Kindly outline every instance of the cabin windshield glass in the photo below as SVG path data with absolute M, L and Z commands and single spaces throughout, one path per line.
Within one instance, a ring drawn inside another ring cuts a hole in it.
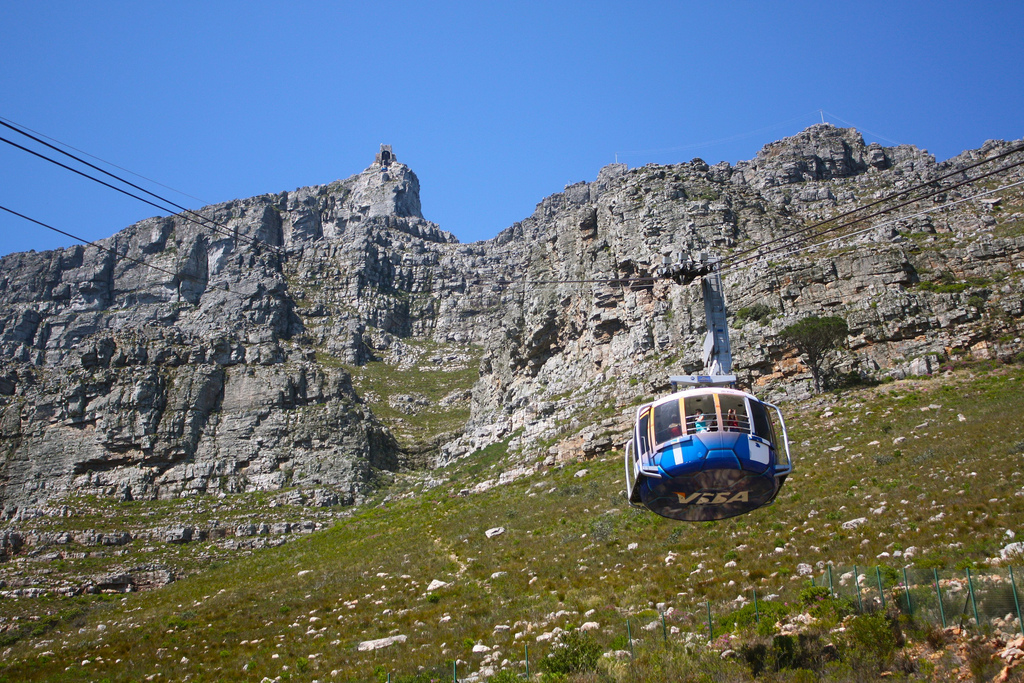
M 686 425 L 687 433 L 699 433 L 718 430 L 718 424 L 714 394 L 706 394 L 685 397 Z
M 672 400 L 654 407 L 654 434 L 655 442 L 659 444 L 683 435 L 681 424 L 678 400 Z
M 637 433 L 637 452 L 641 454 L 646 454 L 651 450 L 648 435 L 648 430 L 650 418 L 650 411 L 648 410 L 640 417 Z
M 774 437 L 771 422 L 768 413 L 763 404 L 757 401 L 751 400 L 750 407 L 752 416 L 753 432 L 756 435 L 766 440 L 774 443 Z
M 744 397 L 725 394 L 719 394 L 719 400 L 722 417 L 723 427 L 724 431 L 750 433 L 750 420 L 747 413 L 746 404 Z

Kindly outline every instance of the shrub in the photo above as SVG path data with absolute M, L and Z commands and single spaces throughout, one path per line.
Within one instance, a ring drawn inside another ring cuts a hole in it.
M 615 526 L 615 521 L 609 516 L 605 515 L 597 518 L 592 521 L 590 525 L 590 534 L 593 539 L 598 542 L 604 542 L 609 540 L 614 536 Z
M 773 601 L 758 601 L 756 613 L 753 601 L 717 620 L 716 631 L 728 631 L 734 628 L 742 629 L 756 627 L 757 632 L 763 635 L 770 635 L 774 630 L 775 623 L 786 617 L 789 610 L 784 604 Z
M 573 630 L 564 634 L 561 643 L 553 650 L 552 655 L 542 661 L 540 667 L 546 674 L 566 675 L 572 673 L 591 671 L 596 669 L 598 661 L 601 655 L 601 648 L 588 633 Z
M 818 603 L 831 597 L 831 593 L 828 587 L 822 586 L 809 586 L 801 591 L 799 597 L 801 606 L 810 607 Z
M 761 303 L 757 303 L 752 306 L 740 308 L 736 313 L 737 322 L 741 323 L 750 320 L 759 322 L 763 322 L 769 320 L 775 311 L 768 305 Z
M 992 680 L 1000 672 L 1001 662 L 991 647 L 984 643 L 970 642 L 967 648 L 967 661 L 974 681 L 981 683 Z
M 897 643 L 892 626 L 884 614 L 877 613 L 856 616 L 849 620 L 846 627 L 846 633 L 852 657 L 856 659 L 863 659 L 881 669 L 889 660 L 895 651 Z
M 796 669 L 794 673 L 797 680 L 807 680 L 807 674 L 798 672 L 818 671 L 828 662 L 835 658 L 835 648 L 824 643 L 817 635 L 801 634 L 797 636 L 789 635 L 777 635 L 769 641 L 754 641 L 741 647 L 740 654 L 749 667 L 754 677 L 759 677 L 764 671 L 779 671 L 783 669 Z

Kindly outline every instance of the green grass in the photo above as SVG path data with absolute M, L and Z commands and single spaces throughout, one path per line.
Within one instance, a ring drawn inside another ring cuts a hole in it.
M 141 680 L 160 672 L 160 680 L 257 680 L 287 675 L 293 680 L 371 680 L 376 666 L 404 677 L 461 658 L 464 673 L 478 667 L 483 655 L 472 653 L 472 642 L 494 646 L 514 661 L 527 641 L 535 663 L 552 651 L 549 643 L 534 640 L 543 631 L 596 620 L 602 627 L 592 635 L 603 651 L 622 635 L 630 617 L 640 654 L 634 663 L 600 664 L 615 680 L 665 680 L 660 675 L 682 676 L 702 655 L 686 655 L 679 644 L 659 645 L 662 631 L 639 628 L 656 619 L 658 602 L 675 608 L 667 624 L 698 635 L 706 626 L 705 601 L 711 601 L 721 627 L 746 619 L 738 613 L 730 623 L 730 600 L 753 589 L 794 605 L 806 583 L 794 573 L 798 562 L 875 566 L 878 553 L 917 545 L 921 561 L 951 569 L 967 560 L 981 570 L 1005 543 L 1005 530 L 1023 528 L 1021 457 L 1012 447 L 1024 439 L 1020 421 L 1005 419 L 1018 410 L 1023 370 L 1015 365 L 967 367 L 947 377 L 906 381 L 848 391 L 785 406 L 797 469 L 773 506 L 716 523 L 680 524 L 628 506 L 622 494 L 621 455 L 540 472 L 479 494 L 456 495 L 499 469 L 506 455 L 500 444 L 432 474 L 446 483 L 424 491 L 417 476 L 400 477 L 386 503 L 387 490 L 326 531 L 294 539 L 285 546 L 233 555 L 163 589 L 141 594 L 5 600 L 3 628 L 48 618 L 45 634 L 18 634 L 0 668 L 0 681 Z M 146 504 L 108 507 L 93 499 L 87 503 L 116 528 L 120 511 L 133 523 L 148 518 Z M 357 652 L 358 642 L 397 634 L 408 635 L 406 643 L 374 652 Z M 164 520 L 184 511 L 196 501 L 164 501 L 154 507 L 153 518 Z M 741 677 L 745 664 L 719 661 L 716 669 Z M 842 530 L 841 522 L 860 516 L 869 521 L 855 530 Z M 425 588 L 434 578 L 449 583 L 429 596 Z M 513 638 L 528 622 L 536 625 L 526 638 Z M 499 525 L 505 532 L 488 540 L 483 532 Z M 947 513 L 936 521 L 933 500 Z M 82 611 L 69 618 L 58 616 L 71 607 Z M 495 635 L 499 623 L 514 628 Z M 872 514 L 884 499 L 886 513 Z M 187 545 L 166 552 L 193 552 Z M 879 466 L 876 455 L 893 459 Z M 230 498 L 241 511 L 245 500 Z
M 366 397 L 372 411 L 392 432 L 403 447 L 416 447 L 430 442 L 440 436 L 461 429 L 470 417 L 469 400 L 457 401 L 448 406 L 438 405 L 440 400 L 455 393 L 470 391 L 479 376 L 478 365 L 482 351 L 477 347 L 445 347 L 429 342 L 416 342 L 405 340 L 406 345 L 420 352 L 417 363 L 401 369 L 393 362 L 373 361 L 362 366 L 345 368 L 352 374 L 354 388 L 359 394 Z M 390 399 L 403 393 L 421 396 L 429 402 L 428 406 L 416 408 L 411 414 L 390 405 Z M 460 353 L 468 358 L 452 363 L 432 363 L 429 359 L 431 353 L 436 354 Z

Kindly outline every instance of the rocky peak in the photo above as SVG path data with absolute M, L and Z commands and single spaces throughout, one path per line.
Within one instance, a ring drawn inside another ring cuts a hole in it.
M 284 235 L 288 246 L 296 246 L 322 239 L 338 239 L 357 229 L 380 227 L 395 229 L 429 241 L 448 243 L 457 241 L 454 236 L 423 218 L 419 193 L 420 186 L 416 174 L 405 164 L 400 163 L 389 145 L 382 145 L 373 163 L 358 175 L 326 185 L 299 189 L 291 193 L 282 193 L 279 197 L 278 208 L 284 215 Z
M 795 135 L 764 146 L 752 161 L 739 163 L 736 169 L 742 171 L 742 178 L 757 190 L 775 186 L 850 177 L 865 172 L 870 168 L 885 169 L 892 165 L 892 158 L 878 144 L 866 145 L 860 133 L 853 128 L 843 129 L 826 123 L 814 125 Z
M 381 152 L 376 155 L 374 163 L 361 173 L 345 182 L 350 192 L 343 203 L 343 211 L 348 211 L 350 216 L 358 214 L 368 218 L 386 217 L 390 216 L 403 217 L 422 218 L 418 178 L 405 164 L 399 163 L 390 145 L 381 145 Z

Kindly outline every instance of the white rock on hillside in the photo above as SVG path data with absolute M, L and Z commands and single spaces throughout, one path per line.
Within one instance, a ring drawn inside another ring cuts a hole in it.
M 357 647 L 357 651 L 370 651 L 385 648 L 397 643 L 404 643 L 407 639 L 407 635 L 397 635 L 383 638 L 365 641 L 360 642 Z

